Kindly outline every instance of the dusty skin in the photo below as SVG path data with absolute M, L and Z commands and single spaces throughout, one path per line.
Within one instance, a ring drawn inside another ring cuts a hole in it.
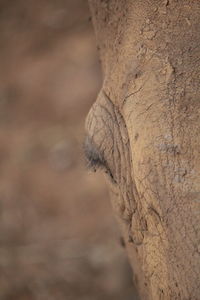
M 134 274 L 134 278 L 142 299 L 155 300 L 200 300 L 200 156 L 200 89 L 199 85 L 200 73 L 200 1 L 177 0 L 161 1 L 113 1 L 89 0 L 104 76 L 104 82 L 100 93 L 88 116 L 86 123 L 87 138 L 86 143 L 86 153 L 91 166 L 106 171 L 111 189 L 112 203 L 121 225 Z

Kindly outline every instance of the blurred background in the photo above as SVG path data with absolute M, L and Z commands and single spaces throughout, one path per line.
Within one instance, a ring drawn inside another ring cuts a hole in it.
M 95 39 L 86 0 L 9 0 L 0 0 L 0 7 L 0 300 L 41 300 L 45 299 L 68 300 L 133 299 L 132 276 L 124 250 L 120 244 L 120 234 L 113 215 L 104 181 L 99 173 L 94 176 L 85 169 L 82 147 L 84 136 L 84 122 L 88 111 L 95 99 L 101 84 L 101 73 L 96 51 Z

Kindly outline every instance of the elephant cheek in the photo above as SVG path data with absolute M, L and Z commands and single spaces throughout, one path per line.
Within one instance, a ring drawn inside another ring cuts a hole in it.
M 189 119 L 184 120 L 181 111 L 172 114 L 167 108 L 159 109 L 159 102 L 156 109 L 152 107 L 142 115 L 139 110 L 128 107 L 127 116 L 129 115 L 129 119 L 125 117 L 129 134 L 132 159 L 132 171 L 138 194 L 138 200 L 137 209 L 140 221 L 143 217 L 146 222 L 146 229 L 143 233 L 143 238 L 142 245 L 137 247 L 140 251 L 140 261 L 142 261 L 143 271 L 150 284 L 153 295 L 153 299 L 160 299 L 159 291 L 165 291 L 165 297 L 171 299 L 172 295 L 170 290 L 177 294 L 179 285 L 183 287 L 180 299 L 188 299 L 189 292 L 193 295 L 197 295 L 200 265 L 200 250 L 199 252 L 200 231 L 200 155 L 199 155 L 200 143 L 198 138 L 200 130 L 200 120 L 197 112 L 190 114 L 193 122 Z M 130 119 L 130 110 L 132 114 Z M 137 223 L 133 226 L 137 227 Z

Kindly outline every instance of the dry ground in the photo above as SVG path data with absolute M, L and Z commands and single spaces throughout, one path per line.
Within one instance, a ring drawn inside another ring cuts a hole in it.
M 119 240 L 120 235 L 111 211 L 107 191 L 101 176 L 89 174 L 85 169 L 82 154 L 82 143 L 84 136 L 84 119 L 95 98 L 101 83 L 100 68 L 97 57 L 94 37 L 85 0 L 65 1 L 17 0 L 19 1 L 0 1 L 0 151 L 0 300 L 50 299 L 63 300 L 134 299 L 129 266 Z

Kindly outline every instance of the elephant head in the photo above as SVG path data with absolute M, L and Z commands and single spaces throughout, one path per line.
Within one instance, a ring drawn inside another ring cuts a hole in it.
M 200 83 L 200 5 L 199 1 L 179 0 L 166 1 L 156 0 L 133 1 L 129 0 L 89 0 L 104 77 L 103 85 L 96 101 L 89 112 L 86 122 L 86 133 L 85 150 L 89 165 L 93 170 L 102 169 L 105 173 L 110 186 L 112 203 L 123 232 L 127 250 L 134 273 L 134 278 L 142 299 L 163 300 L 200 300 Z

